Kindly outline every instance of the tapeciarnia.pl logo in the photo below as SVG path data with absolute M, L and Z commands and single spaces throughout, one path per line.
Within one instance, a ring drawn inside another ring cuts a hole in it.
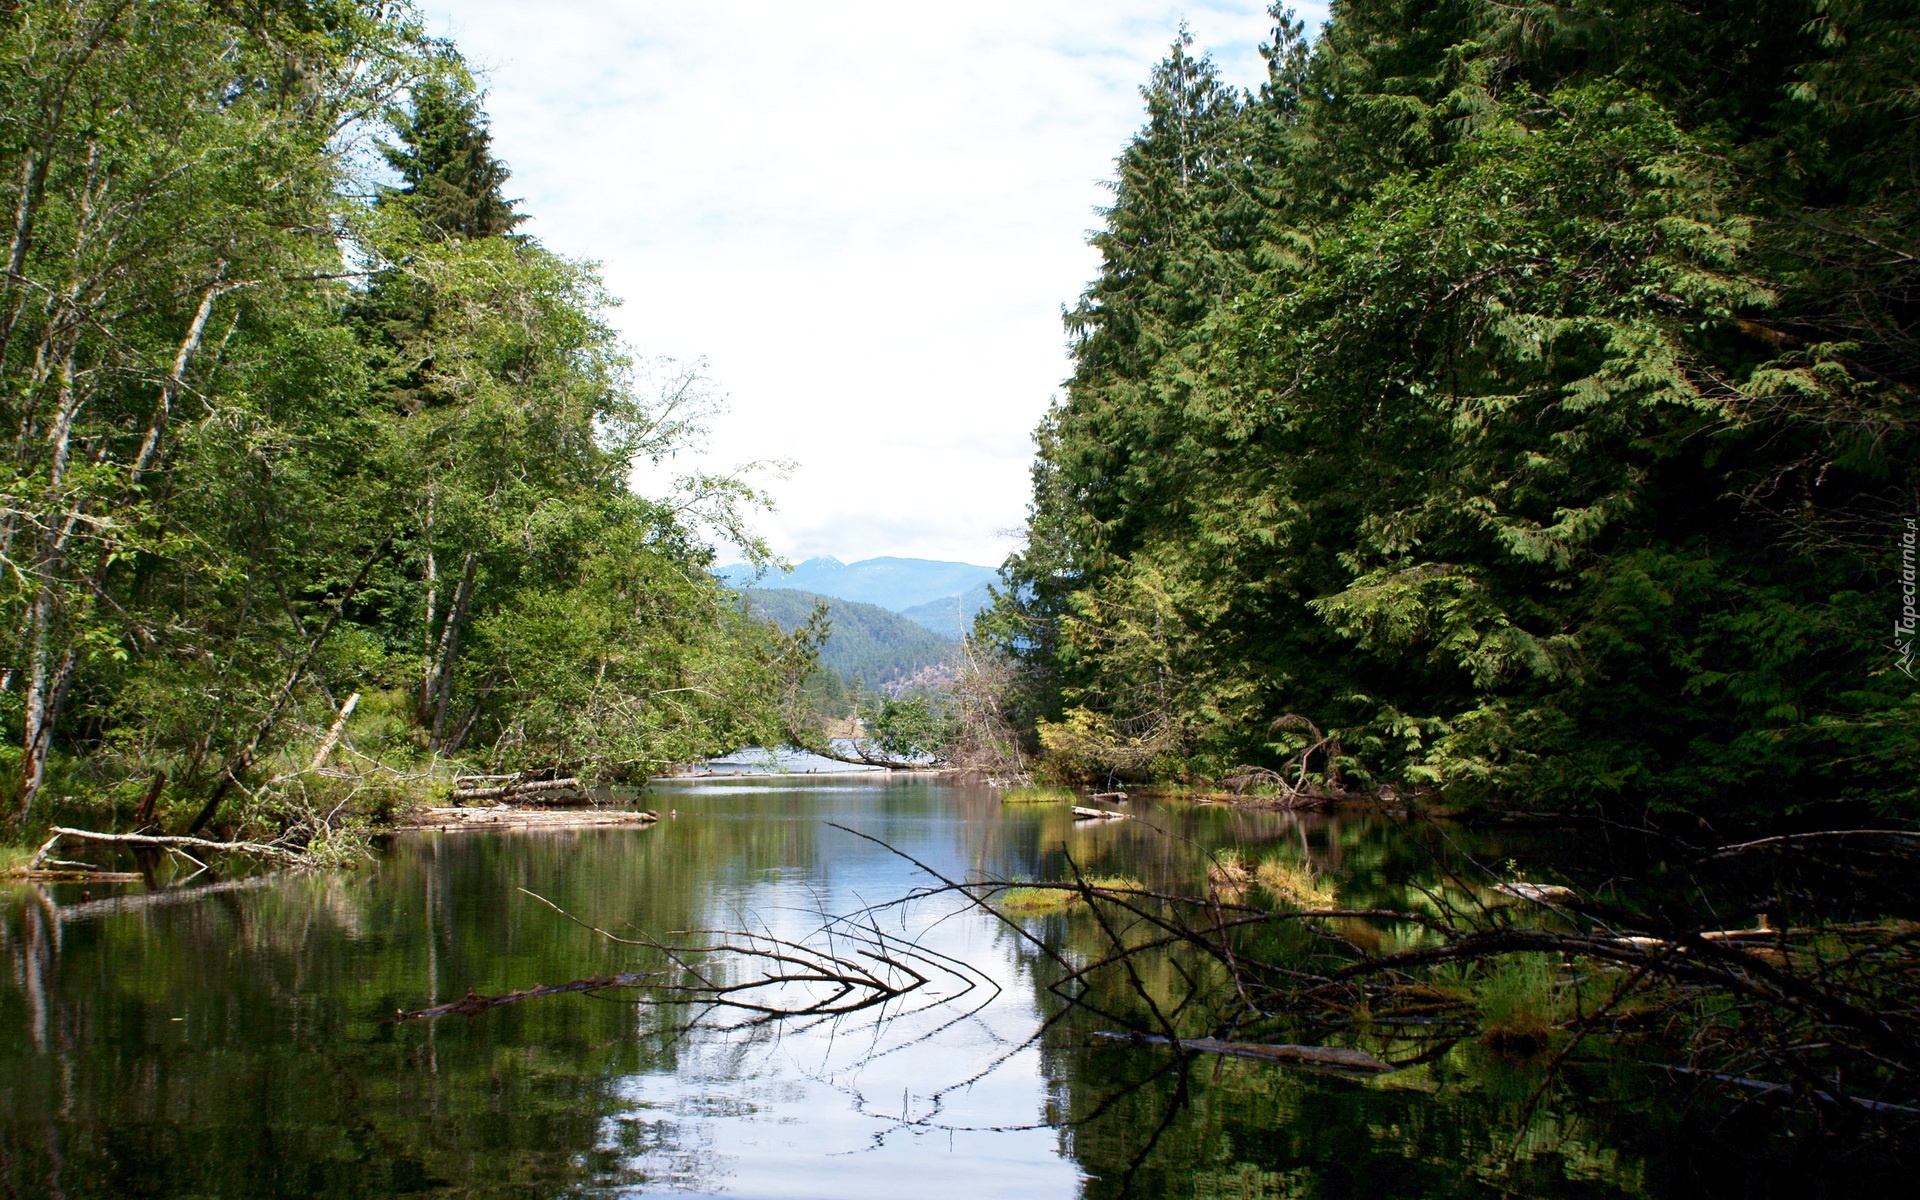
M 1910 678 L 1914 678 L 1917 616 L 1916 607 L 1916 536 L 1920 531 L 1920 519 L 1907 518 L 1901 540 L 1902 547 L 1900 577 L 1901 603 L 1894 627 L 1894 645 L 1899 669 Z

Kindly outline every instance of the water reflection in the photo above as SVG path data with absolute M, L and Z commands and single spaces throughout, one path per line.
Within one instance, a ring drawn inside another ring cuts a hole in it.
M 438 1021 L 395 1023 L 396 1011 L 630 969 L 644 952 L 592 934 L 527 892 L 622 937 L 729 928 L 800 940 L 832 934 L 826 916 L 882 904 L 930 881 L 908 856 L 950 877 L 1064 878 L 1070 867 L 1173 889 L 1203 887 L 1207 847 L 1234 845 L 1309 862 L 1355 904 L 1406 904 L 1447 876 L 1460 842 L 1384 823 L 1181 806 L 1141 809 L 1141 820 L 1076 825 L 1064 809 L 1002 807 L 990 791 L 929 780 L 768 777 L 668 784 L 648 803 L 675 815 L 648 829 L 406 835 L 360 873 L 232 882 L 184 904 L 81 896 L 69 887 L 15 891 L 0 901 L 0 946 L 11 975 L 0 988 L 0 1192 L 14 1196 L 553 1196 L 675 1193 L 745 1197 L 1225 1197 L 1701 1194 L 1712 1189 L 1679 1127 L 1647 1116 L 1644 1081 L 1591 1070 L 1575 1095 L 1539 1093 L 1539 1072 L 1466 1046 L 1429 1066 L 1364 1083 L 1093 1038 L 1103 1021 L 1053 1000 L 1058 964 L 1001 922 L 950 897 L 874 910 L 887 936 L 965 964 L 980 977 L 840 1019 L 759 1023 L 619 993 L 561 996 Z M 1082 915 L 1060 911 L 1021 922 L 1026 934 L 1070 958 L 1093 947 Z M 1537 849 L 1520 837 L 1477 839 L 1472 855 L 1495 860 Z

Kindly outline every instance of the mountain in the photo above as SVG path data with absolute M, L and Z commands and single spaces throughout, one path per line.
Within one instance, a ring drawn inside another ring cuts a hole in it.
M 827 597 L 873 605 L 896 612 L 962 594 L 997 579 L 997 569 L 964 563 L 905 558 L 883 557 L 847 564 L 829 556 L 803 561 L 786 574 L 771 572 L 757 580 L 753 569 L 743 564 L 723 567 L 716 572 L 729 585 L 740 589 L 804 591 Z
M 773 620 L 787 632 L 806 622 L 818 603 L 827 603 L 832 632 L 820 653 L 820 665 L 850 681 L 856 674 L 875 687 L 908 678 L 924 668 L 944 661 L 953 651 L 956 640 L 940 636 L 885 608 L 792 589 L 742 589 L 741 594 L 753 612 Z
M 961 639 L 971 632 L 975 615 L 990 604 L 992 595 L 988 584 L 982 583 L 956 595 L 948 596 L 901 610 L 900 615 L 931 631 L 946 637 Z

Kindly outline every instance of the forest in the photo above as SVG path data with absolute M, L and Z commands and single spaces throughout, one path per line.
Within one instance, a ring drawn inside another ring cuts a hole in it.
M 746 1195 L 884 1194 L 904 1177 L 960 1197 L 1893 1195 L 1920 1149 L 1920 691 L 1914 681 L 1920 500 L 1920 19 L 1911 0 L 1338 0 L 1315 32 L 1281 2 L 1260 14 L 1265 82 L 1240 89 L 1184 29 L 1142 87 L 1146 122 L 1118 154 L 1092 283 L 1064 312 L 1071 373 L 1038 428 L 1027 526 L 968 638 L 946 644 L 979 598 L 967 563 L 928 601 L 899 592 L 900 558 L 802 563 L 823 572 L 874 568 L 886 609 L 801 589 L 752 524 L 771 498 L 750 473 L 671 475 L 709 434 L 722 400 L 702 369 L 627 346 L 597 267 L 542 246 L 492 139 L 482 78 L 409 0 L 0 0 L 0 417 L 11 440 L 0 489 L 0 1193 L 31 1195 L 536 1195 L 729 1188 Z M 712 47 L 758 35 L 736 10 Z
M 1815 810 L 1910 815 L 1920 720 L 1913 668 L 1916 106 L 1914 23 L 1897 3 L 1815 0 L 1688 6 L 1665 0 L 1349 0 L 1315 39 L 1277 4 L 1258 92 L 1234 89 L 1184 35 L 1144 88 L 1147 123 L 1120 155 L 1097 278 L 1067 314 L 1074 373 L 1038 431 L 1029 526 L 975 642 L 992 659 L 995 718 L 1058 780 L 1283 779 L 1325 795 L 1423 796 L 1452 807 L 1701 815 L 1760 824 Z M 695 370 L 636 357 L 615 336 L 593 264 L 564 259 L 522 232 L 471 72 L 410 7 L 343 1 L 246 5 L 176 2 L 7 5 L 0 184 L 10 237 L 0 296 L 0 397 L 15 442 L 0 481 L 0 703 L 9 825 L 33 825 L 69 796 L 202 827 L 224 816 L 299 824 L 330 788 L 377 805 L 444 770 L 558 772 L 617 782 L 741 745 L 817 738 L 801 692 L 826 624 L 756 618 L 713 576 L 715 531 L 757 565 L 768 557 L 745 523 L 762 496 L 746 479 L 692 476 L 672 496 L 638 496 L 628 477 L 698 441 L 714 399 Z M 300 767 L 355 696 L 354 768 L 323 779 Z
M 683 365 L 634 357 L 607 322 L 613 303 L 591 265 L 557 255 L 523 232 L 470 70 L 409 5 L 362 0 L 76 0 L 0 6 L 0 190 L 10 240 L 0 292 L 0 404 L 12 445 L 0 473 L 0 715 L 5 824 L 17 835 L 78 808 L 191 831 L 260 829 L 309 849 L 462 769 L 641 780 L 674 762 L 785 738 L 791 699 L 813 666 L 815 626 L 788 635 L 746 614 L 711 572 L 715 532 L 756 563 L 767 555 L 743 522 L 762 496 L 741 478 L 691 476 L 670 496 L 640 496 L 628 484 L 636 463 L 660 463 L 699 439 L 715 402 L 710 385 Z
M 1910 5 L 1872 0 L 1342 0 L 1315 40 L 1279 5 L 1258 93 L 1238 91 L 1183 37 L 1143 89 L 1148 119 L 1124 152 L 1097 246 L 1102 271 L 1067 315 L 1074 373 L 1040 429 L 1027 537 L 980 632 L 1015 668 L 1005 704 L 1060 779 L 1187 780 L 1275 774 L 1319 794 L 1421 795 L 1442 806 L 1757 824 L 1915 814 L 1920 713 L 1912 656 L 1920 198 L 1920 33 Z

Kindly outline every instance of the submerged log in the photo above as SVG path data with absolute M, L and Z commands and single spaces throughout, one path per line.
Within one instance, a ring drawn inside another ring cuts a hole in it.
M 21 867 L 8 872 L 6 877 L 30 883 L 93 883 L 138 882 L 144 878 L 139 873 L 102 870 L 85 867 L 55 867 L 29 868 Z
M 558 985 L 541 985 L 506 993 L 491 995 L 477 994 L 470 989 L 464 997 L 452 1002 L 418 1010 L 396 1012 L 396 1022 L 458 1014 L 471 1017 L 494 1007 L 547 996 L 634 986 L 645 980 L 659 976 L 662 972 L 638 972 L 586 978 Z
M 1573 890 L 1564 886 L 1520 881 L 1497 884 L 1492 890 L 1497 893 L 1533 902 L 1548 904 L 1574 900 L 1578 897 Z
M 143 910 L 153 907 L 192 903 L 214 895 L 265 888 L 284 878 L 284 872 L 270 872 L 257 876 L 199 886 L 106 897 L 56 907 L 53 912 L 62 921 Z
M 1092 819 L 1117 820 L 1129 819 L 1130 814 L 1082 806 L 1073 806 L 1071 810 L 1075 820 Z
M 1247 1043 L 1213 1038 L 1175 1039 L 1153 1035 L 1098 1031 L 1097 1036 L 1219 1054 L 1359 1075 L 1375 1075 L 1393 1072 L 1393 1066 L 1363 1051 L 1342 1048 L 1303 1045 Z

